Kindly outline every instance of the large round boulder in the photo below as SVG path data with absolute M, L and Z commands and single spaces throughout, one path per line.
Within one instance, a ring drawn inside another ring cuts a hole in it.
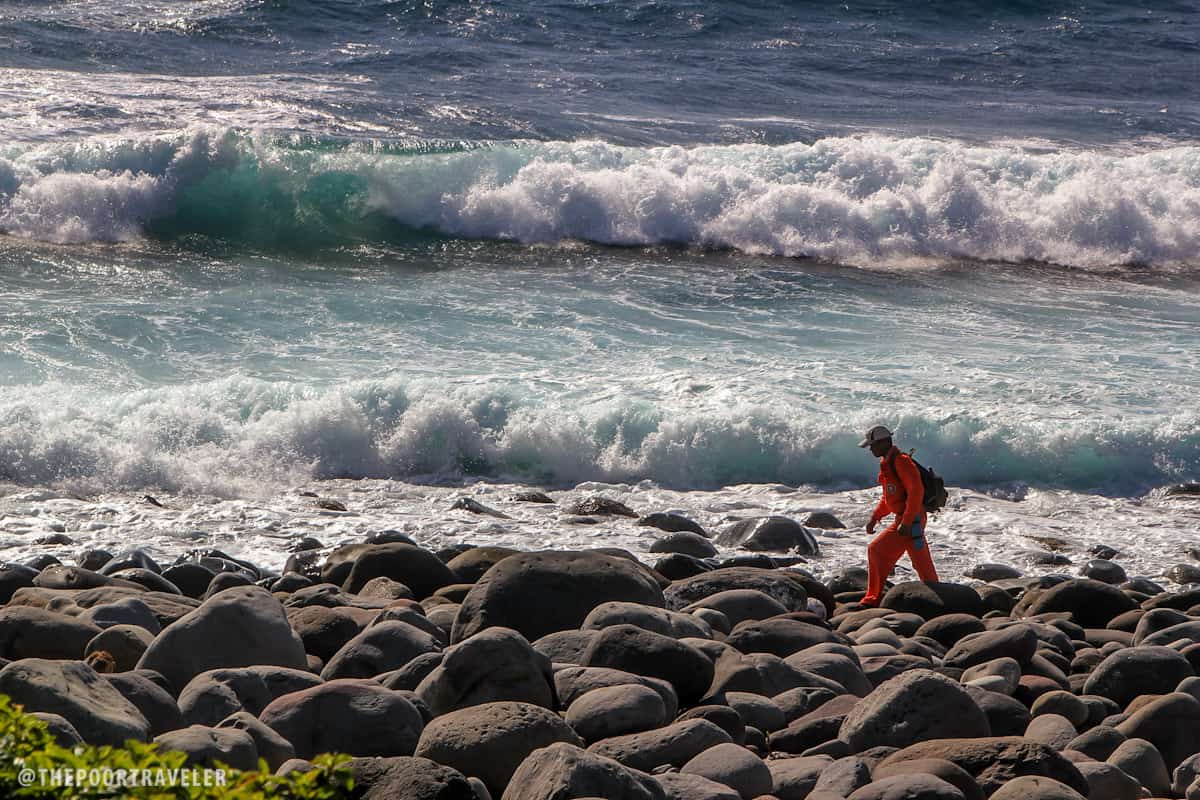
M 985 796 L 991 796 L 1006 783 L 1019 776 L 1040 776 L 1058 781 L 1085 795 L 1089 792 L 1088 783 L 1071 762 L 1045 745 L 1025 740 L 1019 737 L 994 737 L 973 739 L 943 739 L 921 742 L 902 749 L 886 757 L 878 766 L 883 767 L 924 759 L 942 759 L 954 763 L 976 779 Z
M 531 641 L 553 632 L 579 628 L 595 607 L 607 601 L 626 601 L 656 607 L 664 606 L 662 590 L 646 569 L 624 558 L 592 552 L 540 551 L 509 556 L 498 562 L 482 576 L 464 598 L 454 623 L 451 641 L 460 642 L 487 628 L 504 627 L 517 631 Z
M 565 720 L 585 742 L 590 743 L 607 738 L 654 729 L 665 725 L 668 721 L 666 705 L 658 692 L 646 686 L 635 684 L 625 684 L 592 689 L 574 700 L 567 709 Z
M 351 545 L 347 547 L 357 547 L 353 554 L 353 565 L 343 584 L 343 590 L 349 593 L 357 593 L 371 580 L 381 576 L 389 578 L 408 587 L 419 600 L 432 595 L 437 589 L 460 582 L 458 576 L 434 554 L 420 547 L 402 542 L 393 542 L 385 544 Z M 330 556 L 330 561 L 334 560 L 339 551 L 334 551 Z
M 1103 628 L 1114 618 L 1137 607 L 1135 602 L 1118 588 L 1095 580 L 1081 578 L 1064 581 L 1047 589 L 1029 589 L 1013 611 L 1012 617 L 1027 616 L 1031 617 L 1050 612 L 1069 612 L 1074 622 L 1085 628 Z
M 681 610 L 712 595 L 730 590 L 749 589 L 761 592 L 772 598 L 785 607 L 787 611 L 803 611 L 807 609 L 808 595 L 801 576 L 778 570 L 767 570 L 750 567 L 728 567 L 707 572 L 682 580 L 673 582 L 663 593 L 668 609 Z
M 41 608 L 18 606 L 0 607 L 0 658 L 16 661 L 27 658 L 68 659 L 81 659 L 89 642 L 103 630 L 94 623 Z
M 984 713 L 960 684 L 942 675 L 928 670 L 917 669 L 908 671 L 886 682 L 856 704 L 841 724 L 838 737 L 849 744 L 853 753 L 879 746 L 904 747 L 931 739 L 986 737 L 990 735 L 990 726 Z
M 712 661 L 699 650 L 675 639 L 634 626 L 621 624 L 604 628 L 585 650 L 582 660 L 582 666 L 614 668 L 640 675 L 659 678 L 671 683 L 681 701 L 691 703 L 701 698 L 712 683 L 714 669 Z
M 354 797 L 359 800 L 482 800 L 470 781 L 458 771 L 424 758 L 410 757 L 359 757 L 346 762 L 354 781 Z
M 253 770 L 257 768 L 259 755 L 254 740 L 246 731 L 233 728 L 214 728 L 197 725 L 187 727 L 162 734 L 154 739 L 161 751 L 175 751 L 184 753 L 190 766 L 212 769 L 217 767 L 218 762 L 240 770 Z
M 759 757 L 740 745 L 731 742 L 716 745 L 691 758 L 679 771 L 683 774 L 700 776 L 734 789 L 744 800 L 748 800 L 771 793 L 773 786 L 772 776 L 766 765 Z
M 1141 646 L 1125 648 L 1111 654 L 1090 673 L 1083 689 L 1083 693 L 1108 697 L 1124 708 L 1137 696 L 1145 694 L 1167 694 L 1173 691 L 1180 681 L 1194 674 L 1190 662 L 1176 650 L 1161 646 Z
M 308 671 L 277 667 L 265 666 L 209 670 L 193 678 L 178 695 L 178 707 L 186 723 L 215 726 L 222 720 L 239 711 L 246 711 L 257 716 L 276 698 L 320 685 L 323 680 Z
M 561 798 L 610 798 L 622 800 L 667 800 L 662 786 L 650 776 L 627 768 L 613 759 L 564 743 L 557 743 L 535 751 L 524 761 L 513 775 L 500 800 L 557 800 Z
M 493 796 L 501 796 L 518 766 L 534 751 L 560 741 L 582 747 L 583 742 L 566 722 L 556 714 L 542 707 L 516 702 L 498 702 L 465 708 L 435 718 L 423 730 L 414 754 L 456 769 L 465 775 L 480 778 Z
M 6 665 L 0 672 L 0 692 L 30 712 L 46 712 L 59 715 L 69 722 L 88 744 L 122 746 L 128 740 L 147 741 L 149 734 L 149 723 L 139 710 L 119 693 L 108 681 L 89 666 L 81 662 L 29 658 Z
M 781 516 L 762 517 L 740 520 L 721 531 L 716 537 L 716 542 L 721 545 L 753 551 L 788 552 L 795 552 L 801 555 L 817 555 L 820 551 L 819 545 L 813 533 L 792 519 Z
M 982 599 L 972 587 L 960 584 L 914 581 L 898 583 L 886 593 L 880 605 L 886 609 L 915 614 L 928 621 L 947 614 L 965 614 L 980 618 L 984 612 Z
M 417 685 L 416 694 L 436 716 L 465 707 L 501 701 L 525 702 L 551 709 L 558 707 L 550 660 L 535 650 L 526 639 L 514 630 L 496 627 L 487 629 L 445 650 L 441 662 Z
M 589 747 L 589 751 L 612 759 L 628 767 L 647 772 L 666 763 L 680 768 L 697 755 L 716 745 L 732 741 L 728 733 L 714 723 L 706 719 L 693 718 L 676 722 L 663 728 L 615 737 L 599 741 Z
M 340 752 L 355 756 L 385 756 L 412 755 L 424 725 L 421 715 L 415 706 L 401 694 L 368 681 L 336 680 L 276 698 L 262 712 L 259 719 L 291 743 L 298 758 L 309 759 L 326 752 Z
M 155 670 L 163 675 L 176 692 L 180 690 L 195 676 L 210 669 L 265 665 L 307 669 L 308 663 L 302 642 L 290 626 L 281 603 L 265 589 L 255 585 L 228 589 L 211 597 L 198 608 L 168 626 L 158 635 L 139 661 L 138 668 Z
M 428 632 L 402 621 L 384 621 L 369 627 L 349 641 L 331 657 L 321 673 L 323 679 L 374 677 L 383 673 L 403 667 L 419 656 L 440 651 L 440 642 Z

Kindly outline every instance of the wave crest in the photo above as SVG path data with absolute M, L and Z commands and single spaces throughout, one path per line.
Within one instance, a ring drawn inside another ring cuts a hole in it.
M 574 240 L 625 246 L 672 244 L 880 266 L 909 259 L 1037 260 L 1081 267 L 1124 265 L 1194 265 L 1200 261 L 1200 146 L 1175 147 L 1137 154 L 1090 151 L 1033 152 L 1015 145 L 973 145 L 922 138 L 832 137 L 810 144 L 632 148 L 593 142 L 426 143 L 356 144 L 249 137 L 230 131 L 194 131 L 172 138 L 40 148 L 0 161 L 0 228 L 17 236 L 59 242 L 118 241 L 145 235 L 168 239 L 197 234 L 259 247 L 338 247 L 355 242 L 396 242 L 421 229 L 452 237 L 541 243 Z

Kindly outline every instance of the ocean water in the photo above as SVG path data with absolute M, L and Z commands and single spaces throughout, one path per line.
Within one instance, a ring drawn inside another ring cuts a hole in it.
M 990 559 L 1041 569 L 1036 552 L 1053 545 L 1080 562 L 1097 541 L 1117 547 L 1128 570 L 1158 576 L 1195 542 L 1200 505 L 1162 490 L 1200 475 L 1200 3 L 1118 3 L 382 2 L 80 2 L 0 3 L 0 557 L 146 545 L 165 556 L 207 543 L 278 567 L 301 532 L 331 545 L 376 529 L 404 529 L 430 546 L 465 540 L 531 546 L 614 544 L 645 553 L 654 537 L 622 520 L 587 526 L 507 500 L 515 485 L 542 485 L 566 499 L 600 490 L 645 511 L 676 508 L 715 528 L 737 516 L 827 509 L 860 526 L 869 511 L 876 466 L 855 444 L 865 428 L 882 421 L 957 490 L 932 530 L 936 555 L 951 573 Z M 827 535 L 816 573 L 862 561 L 862 532 Z M 458 494 L 477 495 L 509 519 L 447 510 Z M 347 500 L 347 514 L 317 510 L 298 488 Z M 72 544 L 38 544 L 49 532 L 66 532 Z

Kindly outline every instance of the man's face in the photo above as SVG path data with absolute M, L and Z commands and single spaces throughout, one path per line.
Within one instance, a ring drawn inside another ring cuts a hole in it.
M 889 452 L 892 446 L 892 440 L 890 438 L 881 440 L 870 443 L 870 450 L 873 455 L 881 458 Z

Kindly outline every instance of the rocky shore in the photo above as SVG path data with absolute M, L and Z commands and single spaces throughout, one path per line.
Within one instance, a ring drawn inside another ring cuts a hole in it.
M 1024 577 L 1004 565 L 979 565 L 970 584 L 897 582 L 876 610 L 859 605 L 866 573 L 850 568 L 821 580 L 806 571 L 803 556 L 820 548 L 812 528 L 838 519 L 749 518 L 714 533 L 678 514 L 659 513 L 640 519 L 657 537 L 645 562 L 618 548 L 565 551 L 462 545 L 429 551 L 396 530 L 326 551 L 301 541 L 282 571 L 274 572 L 214 549 L 192 551 L 165 568 L 143 551 L 79 553 L 75 564 L 0 564 L 0 691 L 46 721 L 60 743 L 119 744 L 133 738 L 185 752 L 194 764 L 253 768 L 261 756 L 276 771 L 302 770 L 321 752 L 349 753 L 358 797 L 415 800 L 769 800 L 1111 800 L 1200 797 L 1200 587 L 1170 591 L 1100 558 L 1077 576 Z M 633 513 L 608 497 L 581 500 L 578 514 L 599 517 Z M 721 559 L 713 542 L 755 553 Z

